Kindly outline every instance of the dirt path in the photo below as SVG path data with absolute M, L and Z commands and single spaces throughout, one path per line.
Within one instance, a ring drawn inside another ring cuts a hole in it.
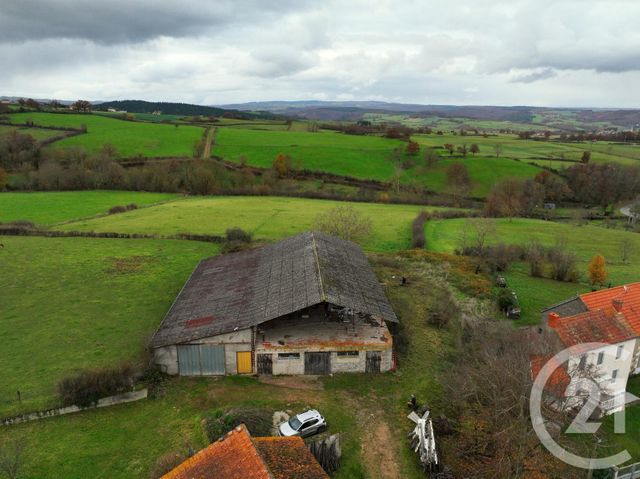
M 369 408 L 362 404 L 353 407 L 358 411 L 357 417 L 362 439 L 361 452 L 364 464 L 367 470 L 367 478 L 372 479 L 402 479 L 401 468 L 399 463 L 400 453 L 397 442 L 397 438 L 393 436 L 385 415 L 381 409 Z
M 212 143 L 214 138 L 215 131 L 216 129 L 212 127 L 207 128 L 204 146 L 202 153 L 202 159 L 206 159 L 210 158 L 211 154 Z

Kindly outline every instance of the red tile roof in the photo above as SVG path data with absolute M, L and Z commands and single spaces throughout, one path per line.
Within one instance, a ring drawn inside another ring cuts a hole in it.
M 223 437 L 199 452 L 168 473 L 164 475 L 162 479 L 213 479 L 217 478 L 232 479 L 274 479 L 257 450 L 245 426 L 240 425 Z
M 624 316 L 627 322 L 639 336 L 640 334 L 640 282 L 630 284 L 593 292 L 581 295 L 580 298 L 591 311 L 598 310 L 602 310 L 608 315 L 613 315 L 614 311 L 613 304 L 614 300 L 620 300 L 622 303 L 621 312 Z
M 595 310 L 560 319 L 559 324 L 554 328 L 562 341 L 567 346 L 572 346 L 584 343 L 597 342 L 612 344 L 622 342 L 639 336 L 631 327 L 622 315 L 616 314 L 607 314 L 602 310 Z
M 254 442 L 268 466 L 275 479 L 329 479 L 329 477 L 306 446 L 301 438 L 297 437 L 264 437 L 260 438 L 255 438 Z
M 199 452 L 162 477 L 164 479 L 330 479 L 306 446 L 300 437 L 274 437 L 252 438 L 244 425 L 240 425 L 220 439 Z

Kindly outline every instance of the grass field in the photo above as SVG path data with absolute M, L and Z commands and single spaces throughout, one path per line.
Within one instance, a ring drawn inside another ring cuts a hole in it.
M 224 234 L 226 229 L 237 226 L 251 232 L 257 240 L 275 240 L 311 229 L 318 213 L 340 206 L 350 205 L 357 211 L 371 218 L 374 232 L 364 245 L 367 250 L 386 251 L 409 248 L 411 222 L 419 212 L 425 209 L 434 210 L 445 208 L 405 205 L 392 205 L 365 203 L 355 203 L 295 198 L 267 197 L 209 197 L 205 198 L 191 198 L 111 216 L 85 220 L 62 225 L 57 229 L 70 230 L 174 234 L 179 233 Z
M 406 147 L 404 142 L 374 136 L 356 136 L 327 131 L 314 133 L 294 131 L 264 131 L 243 129 L 219 128 L 213 153 L 231 161 L 239 161 L 240 156 L 244 155 L 250 165 L 269 168 L 278 153 L 288 154 L 305 169 L 355 177 L 362 179 L 373 179 L 383 181 L 391 181 L 396 171 L 397 167 L 392 155 L 394 149 Z M 521 178 L 532 177 L 540 171 L 538 167 L 522 162 L 516 162 L 507 158 L 490 158 L 488 150 L 483 157 L 451 158 L 444 157 L 433 169 L 423 172 L 415 167 L 403 171 L 401 180 L 406 183 L 415 182 L 437 192 L 443 192 L 446 188 L 446 167 L 454 161 L 463 162 L 468 168 L 473 184 L 471 195 L 482 197 L 488 193 L 496 179 L 513 176 Z M 423 142 L 426 136 L 419 136 Z M 406 157 L 401 153 L 401 159 Z
M 140 206 L 151 204 L 179 197 L 175 194 L 120 191 L 76 191 L 72 192 L 43 192 L 21 193 L 8 192 L 0 193 L 0 223 L 21 220 L 31 221 L 39 225 L 50 225 L 70 220 L 94 216 L 98 214 L 107 213 L 108 209 L 113 206 L 134 203 Z
M 3 380 L 0 384 L 0 412 L 5 413 L 18 409 L 16 390 L 22 391 L 22 410 L 29 410 L 46 405 L 53 399 L 56 382 L 64 376 L 76 370 L 134 359 L 143 349 L 145 340 L 156 328 L 198 260 L 217 253 L 217 246 L 208 243 L 160 240 L 115 240 L 111 239 L 16 237 L 2 237 L 4 247 L 0 252 L 0 270 L 14 273 L 0 275 L 0 302 L 2 309 L 0 355 L 3 359 Z
M 549 167 L 546 161 L 554 159 L 563 159 L 579 162 L 584 151 L 592 150 L 591 161 L 596 162 L 602 162 L 613 161 L 625 164 L 637 164 L 634 158 L 640 157 L 640 147 L 629 145 L 611 145 L 605 142 L 585 143 L 564 143 L 539 140 L 521 140 L 516 135 L 508 134 L 492 135 L 487 137 L 479 136 L 462 136 L 449 133 L 442 135 L 431 134 L 427 135 L 413 135 L 414 140 L 425 146 L 440 147 L 448 143 L 456 146 L 476 144 L 480 147 L 480 156 L 495 156 L 495 144 L 501 145 L 502 151 L 499 155 L 504 158 L 514 158 L 537 162 Z
M 451 158 L 443 157 L 433 168 L 429 169 L 423 174 L 416 175 L 415 170 L 409 170 L 405 172 L 405 181 L 415 178 L 430 189 L 439 192 L 446 191 L 446 169 L 453 163 L 461 163 L 466 166 L 472 182 L 471 195 L 477 197 L 483 197 L 487 195 L 496 181 L 502 178 L 513 177 L 524 179 L 533 177 L 542 170 L 533 165 L 504 158 L 469 157 L 463 158 Z
M 241 155 L 245 156 L 249 165 L 267 168 L 271 168 L 273 161 L 279 153 L 290 155 L 293 161 L 301 163 L 302 168 L 311 170 L 322 171 L 364 179 L 373 179 L 387 181 L 394 174 L 394 165 L 390 159 L 393 149 L 405 147 L 403 142 L 380 137 L 347 135 L 329 131 L 323 131 L 315 133 L 296 131 L 267 131 L 231 128 L 218 128 L 213 154 L 231 161 L 238 161 Z
M 537 322 L 540 310 L 557 302 L 583 292 L 589 291 L 587 266 L 589 261 L 597 254 L 603 254 L 607 261 L 607 269 L 610 281 L 616 285 L 640 280 L 640 235 L 622 230 L 615 230 L 593 225 L 578 226 L 571 224 L 528 219 L 500 219 L 495 220 L 496 232 L 489 240 L 490 243 L 500 242 L 524 245 L 535 238 L 543 245 L 552 246 L 559 237 L 565 238 L 569 249 L 577 254 L 578 268 L 582 276 L 579 283 L 565 283 L 528 276 L 526 265 L 514 265 L 506 275 L 510 285 L 516 292 L 523 308 L 523 322 Z M 428 248 L 435 251 L 452 252 L 460 245 L 466 220 L 461 219 L 429 221 L 426 226 L 426 236 Z M 635 252 L 628 263 L 621 263 L 620 245 L 625 238 L 631 240 Z
M 31 136 L 35 139 L 39 141 L 61 134 L 66 132 L 59 130 L 55 130 L 34 128 L 22 127 L 15 127 L 7 125 L 0 125 L 0 135 L 3 135 L 13 130 L 17 130 L 20 134 L 27 134 Z
M 162 156 L 191 156 L 195 144 L 202 138 L 203 129 L 199 127 L 184 125 L 177 127 L 170 125 L 123 121 L 100 115 L 84 114 L 59 114 L 35 112 L 31 113 L 20 113 L 9 115 L 12 123 L 23 123 L 28 120 L 32 120 L 36 125 L 72 127 L 77 128 L 84 124 L 87 128 L 87 133 L 54 143 L 51 147 L 56 148 L 81 147 L 90 152 L 98 151 L 104 144 L 109 143 L 116 147 L 120 156 L 129 157 L 140 155 L 149 157 Z

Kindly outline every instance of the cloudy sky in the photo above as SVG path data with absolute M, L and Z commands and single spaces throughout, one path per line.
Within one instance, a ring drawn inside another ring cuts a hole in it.
M 0 5 L 0 94 L 63 99 L 140 99 L 215 104 L 267 100 L 377 100 L 431 104 L 470 104 L 616 107 L 640 107 L 640 0 L 425 0 L 421 1 L 353 0 L 202 0 L 1 0 Z

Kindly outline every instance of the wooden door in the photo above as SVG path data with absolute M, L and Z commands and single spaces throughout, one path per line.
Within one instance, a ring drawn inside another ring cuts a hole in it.
M 272 354 L 257 354 L 257 370 L 258 374 L 272 374 L 273 372 L 272 358 Z
M 381 352 L 377 351 L 366 351 L 366 367 L 365 371 L 368 373 L 379 373 L 381 369 Z
M 237 352 L 237 374 L 249 374 L 253 372 L 252 367 L 252 355 L 251 351 L 243 351 L 241 352 Z
M 327 352 L 305 352 L 305 374 L 317 375 L 330 374 L 331 371 L 330 356 L 331 353 Z

